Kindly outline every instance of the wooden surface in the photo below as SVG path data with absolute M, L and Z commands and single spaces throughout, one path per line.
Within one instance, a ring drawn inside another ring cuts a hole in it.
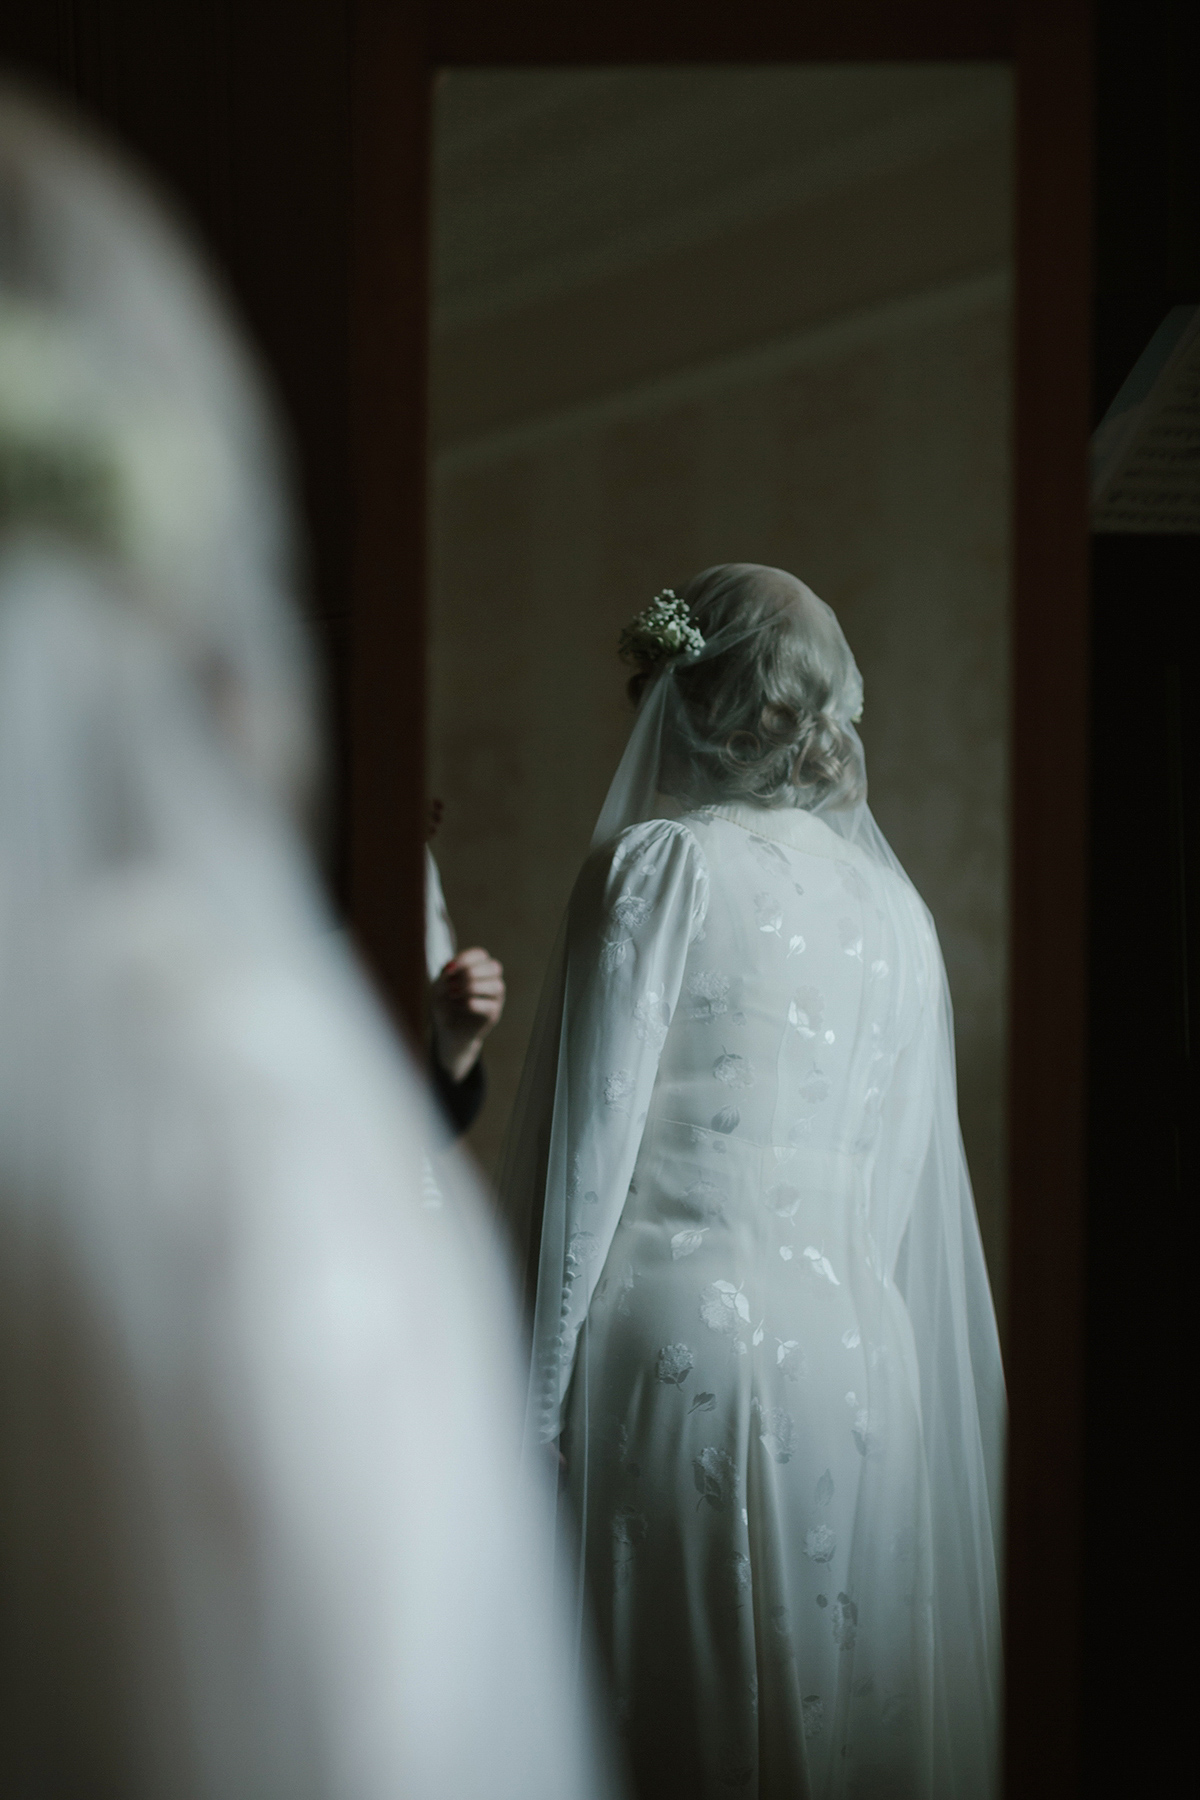
M 1018 17 L 1018 243 L 1013 632 L 1011 981 L 1009 1097 L 1010 1288 L 1007 1579 L 1007 1793 L 1015 1800 L 1071 1796 L 1079 1791 L 1083 1500 L 1082 1479 L 1086 1013 L 1087 1009 L 1088 591 L 1087 442 L 1090 420 L 1091 185 L 1090 14 L 1086 0 L 1023 0 Z
M 349 724 L 343 786 L 349 912 L 358 940 L 396 1015 L 416 1038 L 421 1029 L 424 990 L 425 688 L 426 389 L 428 322 L 429 77 L 422 7 L 358 0 L 354 8 L 352 67 L 353 221 L 350 338 L 354 605 L 348 624 L 343 683 Z
M 805 0 L 756 0 L 738 6 L 727 0 L 644 0 L 594 7 L 567 6 L 559 0 L 520 0 L 514 5 L 492 0 L 433 0 L 430 9 L 430 54 L 435 65 L 626 64 L 644 62 L 726 62 L 935 60 L 1006 57 L 1012 49 L 1012 6 L 1004 0 L 842 0 L 836 5 Z

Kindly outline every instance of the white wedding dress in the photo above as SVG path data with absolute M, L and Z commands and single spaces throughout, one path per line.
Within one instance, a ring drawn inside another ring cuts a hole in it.
M 983 1800 L 994 1791 L 999 1658 L 997 1553 L 1003 1389 L 993 1315 L 958 1129 L 946 984 L 932 921 L 863 808 L 833 823 L 796 807 L 714 806 L 686 812 L 660 794 L 625 809 L 650 815 L 597 845 L 578 880 L 534 1043 L 503 1185 L 520 1230 L 522 1196 L 534 1195 L 528 1266 L 538 1273 L 530 1439 L 560 1439 L 591 1605 L 639 1796 Z

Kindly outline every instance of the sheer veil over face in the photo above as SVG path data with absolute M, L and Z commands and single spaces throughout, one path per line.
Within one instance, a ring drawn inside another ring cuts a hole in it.
M 697 1791 L 720 1793 L 719 1772 L 773 1757 L 803 1792 L 972 1800 L 995 1792 L 1000 1674 L 999 1589 L 1004 1393 L 997 1332 L 957 1116 L 950 998 L 933 923 L 870 813 L 858 732 L 863 684 L 832 610 L 786 572 L 738 563 L 704 571 L 680 596 L 704 646 L 637 655 L 638 714 L 603 808 L 548 974 L 502 1170 L 502 1194 L 525 1254 L 534 1317 L 528 1443 L 560 1438 L 611 1672 L 645 1784 L 659 1779 L 655 1735 L 696 1742 Z M 718 1566 L 744 1571 L 758 1608 L 789 1622 L 786 1680 L 738 1615 L 712 1586 Z M 661 1639 L 680 1666 L 725 1674 L 656 1677 L 689 1693 L 690 1725 L 650 1717 L 642 1694 Z

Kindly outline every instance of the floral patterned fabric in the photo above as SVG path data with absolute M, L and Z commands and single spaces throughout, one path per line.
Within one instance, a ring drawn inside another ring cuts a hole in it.
M 909 884 L 807 812 L 727 807 L 635 825 L 589 858 L 571 904 L 565 947 L 554 1134 L 547 1174 L 547 1234 L 557 1169 L 563 1185 L 558 1331 L 540 1335 L 533 1396 L 542 1439 L 560 1438 L 598 1634 L 639 1795 L 802 1800 L 806 1796 L 979 1798 L 937 1754 L 940 1584 L 958 1578 L 937 1568 L 919 1357 L 897 1272 L 931 1143 L 942 974 L 931 922 Z M 544 1236 L 539 1320 L 548 1306 Z M 986 1740 L 984 1719 L 965 1726 Z

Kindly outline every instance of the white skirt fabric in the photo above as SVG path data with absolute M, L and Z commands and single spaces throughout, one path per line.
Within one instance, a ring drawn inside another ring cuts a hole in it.
M 712 1796 L 753 1793 L 765 1800 L 831 1793 L 918 1795 L 928 1790 L 925 1756 L 931 1653 L 930 1522 L 912 1377 L 915 1357 L 906 1309 L 894 1287 L 881 1289 L 854 1225 L 863 1169 L 851 1156 L 796 1157 L 786 1170 L 801 1198 L 782 1214 L 761 1203 L 780 1172 L 773 1151 L 660 1120 L 646 1146 L 591 1309 L 567 1412 L 564 1446 L 573 1501 L 585 1525 L 591 1597 L 640 1793 Z M 887 1487 L 888 1540 L 882 1551 L 855 1531 L 860 1508 Z M 863 1339 L 863 1310 L 873 1322 L 870 1346 Z

